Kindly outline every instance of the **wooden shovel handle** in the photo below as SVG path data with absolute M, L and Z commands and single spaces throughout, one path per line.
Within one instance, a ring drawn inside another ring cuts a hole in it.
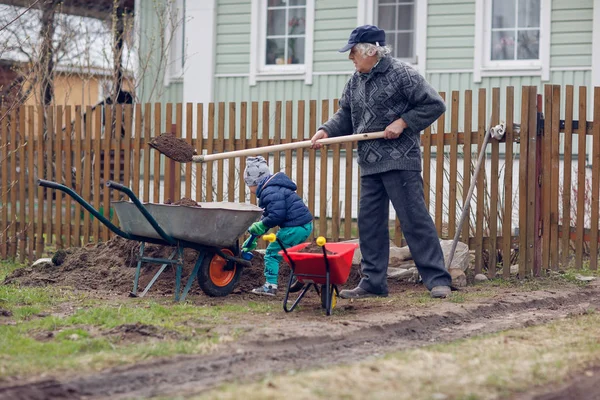
M 310 139 L 305 141 L 265 146 L 256 148 L 233 151 L 207 155 L 197 155 L 193 156 L 193 162 L 199 163 L 237 157 L 250 156 L 267 153 L 311 147 L 311 143 Z M 379 139 L 384 137 L 384 131 L 376 132 L 357 134 L 321 139 L 316 142 L 324 145 L 360 141 L 367 140 Z

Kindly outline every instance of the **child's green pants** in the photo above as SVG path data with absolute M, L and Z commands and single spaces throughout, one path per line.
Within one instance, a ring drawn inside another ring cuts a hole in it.
M 264 260 L 265 264 L 264 274 L 268 283 L 276 285 L 278 281 L 279 264 L 284 258 L 278 254 L 282 249 L 277 240 L 267 246 Z M 286 248 L 294 246 L 304 242 L 311 234 L 313 227 L 312 221 L 302 226 L 290 227 L 281 228 L 277 233 L 277 236 Z

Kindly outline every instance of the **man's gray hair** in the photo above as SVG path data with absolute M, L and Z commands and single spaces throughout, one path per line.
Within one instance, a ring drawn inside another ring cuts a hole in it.
M 391 53 L 391 46 L 378 46 L 374 44 L 368 43 L 358 43 L 355 47 L 361 56 L 366 57 L 372 48 L 375 50 L 375 54 L 379 60 L 386 55 Z

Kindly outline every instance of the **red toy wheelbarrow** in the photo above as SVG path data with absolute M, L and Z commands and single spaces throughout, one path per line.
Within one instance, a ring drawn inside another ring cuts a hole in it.
M 339 292 L 337 287 L 346 283 L 351 269 L 354 252 L 359 245 L 355 243 L 330 243 L 325 246 L 327 240 L 323 237 L 317 237 L 316 244 L 322 248 L 322 254 L 316 253 L 300 252 L 312 243 L 304 243 L 286 249 L 274 233 L 262 236 L 265 241 L 272 242 L 277 240 L 283 250 L 279 252 L 290 265 L 291 271 L 284 299 L 283 307 L 285 312 L 293 311 L 310 288 L 314 287 L 316 292 L 321 298 L 321 305 L 326 311 L 326 315 L 331 315 L 332 310 L 335 306 Z M 289 293 L 297 290 L 298 282 L 304 286 L 289 309 L 288 305 Z

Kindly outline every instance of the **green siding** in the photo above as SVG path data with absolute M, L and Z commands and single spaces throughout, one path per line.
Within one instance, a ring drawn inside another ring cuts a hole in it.
M 593 0 L 580 0 L 576 1 L 568 0 L 553 0 L 552 2 L 550 64 L 552 68 L 568 67 L 591 66 L 592 52 L 592 30 L 593 8 Z
M 340 71 L 352 71 L 352 65 L 347 59 L 347 55 L 336 51 L 346 43 L 349 33 L 356 27 L 357 15 L 357 2 L 344 0 L 315 0 L 314 48 L 313 59 L 313 70 L 317 72 Z
M 251 4 L 250 0 L 241 0 L 237 1 L 225 0 L 217 0 L 217 24 L 215 70 L 216 74 L 245 74 L 249 73 L 250 53 L 251 11 Z
M 148 102 L 180 102 L 183 98 L 183 84 L 177 81 L 165 87 L 164 82 L 165 61 L 161 61 L 161 53 L 163 53 L 160 42 L 160 35 L 157 31 L 157 28 L 160 24 L 159 16 L 164 15 L 164 8 L 166 5 L 166 0 L 157 0 L 155 1 L 140 1 L 140 8 L 135 11 L 141 14 L 139 20 L 140 24 L 139 29 L 141 35 L 140 46 L 140 58 L 138 74 L 139 84 L 136 91 L 139 101 L 143 103 Z
M 318 125 L 321 120 L 321 108 L 323 100 L 329 100 L 330 116 L 333 109 L 332 101 L 340 96 L 344 86 L 351 74 L 347 75 L 318 75 L 314 77 L 313 85 L 305 85 L 303 80 L 291 81 L 260 81 L 254 86 L 249 86 L 248 77 L 239 77 L 217 78 L 215 82 L 215 102 L 258 102 L 259 108 L 258 120 L 259 124 L 258 132 L 262 132 L 262 109 L 264 100 L 270 102 L 269 110 L 270 132 L 272 137 L 274 133 L 276 102 L 282 102 L 282 121 L 286 121 L 285 102 L 293 101 L 292 131 L 295 138 L 297 134 L 297 118 L 296 113 L 298 101 L 304 99 L 306 108 L 304 137 L 309 137 L 311 131 L 309 116 L 309 100 L 316 100 L 317 114 L 315 121 Z M 249 132 L 251 125 L 251 106 L 249 103 L 247 127 Z M 240 126 L 239 114 L 236 119 L 236 126 Z M 225 119 L 226 127 L 224 131 L 228 132 L 228 119 Z
M 457 0 L 451 1 L 429 0 L 428 13 L 427 42 L 427 68 L 432 70 L 441 69 L 473 69 L 474 40 L 475 28 L 475 0 Z
M 438 92 L 445 92 L 447 104 L 449 105 L 452 91 L 459 91 L 460 97 L 459 128 L 462 129 L 464 120 L 464 92 L 471 89 L 473 93 L 473 130 L 477 125 L 477 116 L 478 92 L 480 88 L 486 88 L 487 116 L 491 116 L 491 101 L 492 88 L 499 87 L 501 94 L 500 104 L 501 108 L 501 116 L 505 116 L 506 87 L 513 86 L 515 93 L 515 122 L 520 121 L 521 115 L 520 109 L 521 86 L 534 85 L 538 87 L 538 93 L 543 95 L 544 85 L 549 84 L 560 85 L 564 93 L 566 85 L 575 85 L 574 100 L 574 118 L 578 119 L 578 109 L 576 105 L 578 100 L 578 86 L 591 86 L 591 71 L 551 71 L 550 82 L 541 82 L 540 77 L 483 77 L 481 84 L 473 83 L 473 73 L 441 73 L 427 74 L 427 79 Z M 589 116 L 592 111 L 592 101 L 593 91 L 588 90 Z M 561 118 L 564 118 L 564 107 L 565 96 L 563 92 L 561 110 Z M 450 126 L 450 116 L 448 112 L 446 126 Z

